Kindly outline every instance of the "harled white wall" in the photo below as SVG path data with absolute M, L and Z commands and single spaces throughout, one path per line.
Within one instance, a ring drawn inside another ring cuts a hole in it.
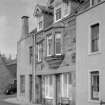
M 76 105 L 99 105 L 99 103 L 100 101 L 101 100 L 105 101 L 105 2 L 103 2 L 103 3 L 77 16 L 76 25 L 77 23 L 76 34 L 76 55 L 77 53 L 76 60 Z M 89 75 L 90 71 L 94 71 L 95 70 L 99 70 L 100 80 L 100 89 L 99 87 L 100 93 L 100 100 L 99 99 L 99 101 L 94 101 L 90 99 L 90 87 L 89 89 L 90 83 L 90 77 Z M 92 54 L 91 54 L 89 50 L 90 48 L 90 42 L 89 44 L 90 38 L 90 25 L 96 24 L 94 23 L 99 23 L 99 28 L 100 50 L 98 53 Z

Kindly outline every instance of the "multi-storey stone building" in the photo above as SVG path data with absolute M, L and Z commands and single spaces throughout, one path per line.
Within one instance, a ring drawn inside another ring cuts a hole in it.
M 47 6 L 37 5 L 36 6 L 34 11 L 34 15 L 36 19 L 37 25 L 37 33 L 36 30 L 35 30 L 31 32 L 28 31 L 28 17 L 24 16 L 22 18 L 22 33 L 20 41 L 18 43 L 18 47 L 17 66 L 17 77 L 18 83 L 17 81 L 18 88 L 17 95 L 17 99 L 29 102 L 34 101 L 38 104 L 55 105 L 62 104 L 75 105 L 76 103 L 76 16 L 78 12 L 88 8 L 89 4 L 89 0 L 49 0 Z
M 41 104 L 46 104 L 51 105 L 51 104 L 55 105 L 62 104 L 66 104 L 75 105 L 75 101 L 76 101 L 75 97 L 76 93 L 75 94 L 76 88 L 76 39 L 76 16 L 77 12 L 88 7 L 89 6 L 89 2 L 88 0 L 84 1 L 74 0 L 49 0 L 48 6 L 45 6 L 37 5 L 34 11 L 34 15 L 37 20 L 37 32 L 35 35 L 35 78 L 36 76 L 35 83 L 36 83 L 35 88 L 36 95 L 35 100 L 36 98 L 36 103 Z

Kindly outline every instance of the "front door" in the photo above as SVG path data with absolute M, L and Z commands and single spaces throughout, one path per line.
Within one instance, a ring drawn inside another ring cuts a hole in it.
M 61 93 L 61 83 L 60 74 L 57 74 L 56 77 L 56 105 L 60 105 L 60 101 Z

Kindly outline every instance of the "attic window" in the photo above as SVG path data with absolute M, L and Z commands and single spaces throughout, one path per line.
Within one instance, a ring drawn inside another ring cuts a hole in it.
M 38 7 L 36 11 L 39 12 L 39 11 Z
M 63 2 L 68 3 L 71 1 L 80 2 L 78 3 L 83 3 L 85 1 L 83 0 L 63 0 Z
M 91 2 L 92 7 L 94 5 L 96 5 L 102 1 L 103 0 L 90 0 Z
M 74 53 L 70 56 L 72 56 L 72 63 L 75 63 L 76 61 L 76 54 Z
M 42 25 L 42 21 L 40 21 L 39 24 L 39 29 L 42 29 L 43 23 Z
M 40 9 L 37 7 L 35 11 L 35 16 L 36 16 L 40 13 Z
M 60 19 L 61 19 L 61 8 L 58 8 L 56 11 L 56 21 Z

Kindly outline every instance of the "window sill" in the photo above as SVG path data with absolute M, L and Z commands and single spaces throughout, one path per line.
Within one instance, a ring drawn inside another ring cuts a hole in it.
M 35 63 L 39 64 L 43 62 L 42 61 L 38 61 Z
M 61 54 L 55 54 L 56 56 L 60 56 L 64 54 L 59 53 Z
M 95 100 L 89 99 L 88 102 L 90 103 L 94 103 L 99 104 L 100 102 L 100 100 Z
M 46 96 L 45 99 L 54 99 L 54 97 L 50 97 Z
M 89 56 L 94 55 L 101 54 L 101 52 L 99 51 L 95 52 L 89 52 L 88 54 Z
M 61 19 L 55 20 L 55 22 L 53 23 L 60 22 L 58 21 L 62 20 L 62 17 Z

